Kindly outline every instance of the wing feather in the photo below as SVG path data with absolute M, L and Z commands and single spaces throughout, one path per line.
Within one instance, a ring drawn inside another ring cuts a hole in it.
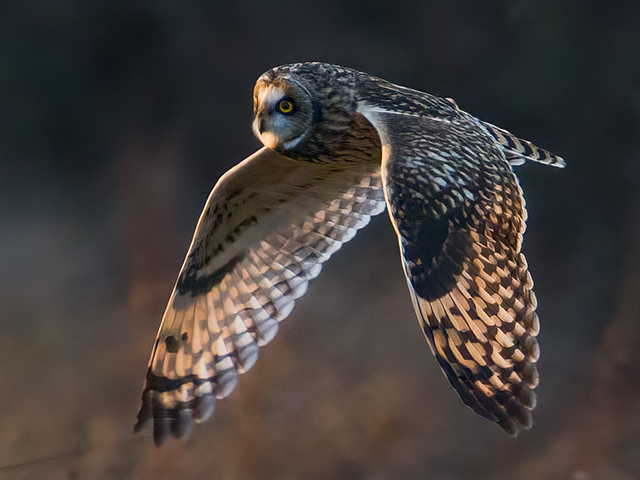
M 539 329 L 533 285 L 524 255 L 520 252 L 526 217 L 521 189 L 500 144 L 492 137 L 480 121 L 461 111 L 451 118 L 434 118 L 424 115 L 398 113 L 362 103 L 359 111 L 378 129 L 383 145 L 382 176 L 390 215 L 399 238 L 404 267 L 415 310 L 430 347 L 444 373 L 465 404 L 482 416 L 494 421 L 511 434 L 531 427 L 537 381 L 538 344 L 535 338 Z M 561 161 L 556 157 L 538 155 L 535 160 L 553 164 Z M 523 147 L 521 154 L 529 152 Z
M 259 348 L 272 341 L 278 329 L 278 322 L 287 317 L 293 308 L 295 300 L 307 291 L 309 281 L 320 273 L 323 263 L 385 207 L 379 163 L 353 162 L 343 168 L 288 159 L 267 148 L 263 148 L 223 176 L 212 192 L 200 219 L 193 241 L 164 315 L 149 363 L 136 431 L 153 417 L 155 442 L 161 445 L 170 434 L 184 438 L 191 430 L 193 421 L 200 422 L 210 417 L 215 407 L 215 399 L 227 397 L 238 383 L 238 374 L 248 371 L 257 360 Z

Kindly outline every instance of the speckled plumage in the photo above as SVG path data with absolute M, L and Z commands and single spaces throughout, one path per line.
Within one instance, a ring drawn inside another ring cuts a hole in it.
M 216 398 L 225 398 L 236 386 L 239 374 L 249 370 L 257 359 L 259 348 L 273 339 L 279 323 L 293 308 L 294 300 L 305 293 L 310 280 L 319 274 L 322 263 L 387 206 L 399 240 L 405 274 L 417 316 L 433 354 L 465 404 L 513 434 L 531 426 L 538 376 L 535 364 L 539 356 L 537 304 L 521 247 L 526 217 L 521 189 L 511 167 L 529 160 L 563 167 L 563 160 L 461 110 L 453 101 L 396 85 L 351 69 L 320 63 L 303 63 L 274 68 L 259 78 L 254 93 L 254 131 L 266 146 L 225 174 L 216 185 L 203 211 L 191 246 L 168 305 L 151 356 L 136 430 L 153 417 L 155 442 L 161 445 L 170 434 L 186 438 L 195 422 L 205 421 L 213 412 Z M 282 100 L 290 101 L 294 108 L 286 114 L 279 110 Z

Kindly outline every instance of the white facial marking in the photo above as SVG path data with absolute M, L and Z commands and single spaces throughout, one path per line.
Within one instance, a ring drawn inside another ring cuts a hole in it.
M 281 88 L 271 85 L 270 85 L 260 91 L 258 98 L 259 111 L 269 110 L 273 111 L 275 109 L 276 103 L 284 97 L 285 93 Z M 256 118 L 253 125 L 254 133 L 263 144 L 268 147 L 273 149 L 279 144 L 279 137 L 273 131 L 259 132 L 259 120 Z M 271 129 L 276 126 L 279 119 L 271 117 L 272 122 Z M 273 124 L 275 119 L 276 125 Z
M 302 141 L 306 135 L 307 134 L 303 134 L 294 139 L 284 143 L 283 146 L 286 149 L 292 149 Z
M 269 85 L 261 91 L 258 98 L 259 102 L 263 109 L 273 109 L 278 101 L 285 96 L 285 92 L 280 88 L 273 85 Z

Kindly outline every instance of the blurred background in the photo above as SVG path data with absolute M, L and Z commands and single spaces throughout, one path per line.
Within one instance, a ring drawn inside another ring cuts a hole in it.
M 0 479 L 443 479 L 520 479 L 623 480 L 640 478 L 640 4 L 634 0 L 493 0 L 411 1 L 365 0 L 161 1 L 127 0 L 2 0 L 0 8 Z M 514 439 L 465 408 L 436 365 L 417 324 L 401 270 L 396 240 L 386 215 L 382 215 L 331 260 L 255 365 L 208 423 L 197 427 L 187 443 L 172 441 L 160 450 L 153 447 L 150 430 L 132 435 L 148 355 L 167 300 L 208 192 L 222 173 L 260 147 L 250 130 L 253 84 L 261 73 L 278 64 L 315 60 L 347 65 L 410 87 L 455 99 L 461 108 L 566 158 L 565 171 L 529 163 L 517 169 L 528 202 L 529 218 L 524 247 L 536 285 L 542 325 L 539 398 L 533 429 Z

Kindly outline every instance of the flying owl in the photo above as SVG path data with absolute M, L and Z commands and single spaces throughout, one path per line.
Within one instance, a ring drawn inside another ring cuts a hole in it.
M 136 431 L 153 418 L 155 444 L 163 444 L 170 435 L 185 439 L 195 424 L 211 417 L 217 400 L 228 396 L 236 387 L 239 375 L 254 366 L 261 348 L 272 340 L 297 299 L 306 292 L 309 281 L 319 275 L 323 263 L 386 207 L 399 241 L 402 264 L 416 315 L 431 351 L 463 402 L 478 414 L 497 423 L 511 435 L 531 427 L 536 398 L 539 323 L 532 280 L 521 248 L 526 218 L 525 202 L 512 166 L 531 160 L 562 168 L 563 159 L 459 109 L 455 102 L 394 84 L 352 69 L 324 63 L 299 63 L 273 68 L 260 77 L 255 85 L 253 131 L 265 146 L 224 174 L 216 184 L 206 204 L 161 323 L 148 366 Z

